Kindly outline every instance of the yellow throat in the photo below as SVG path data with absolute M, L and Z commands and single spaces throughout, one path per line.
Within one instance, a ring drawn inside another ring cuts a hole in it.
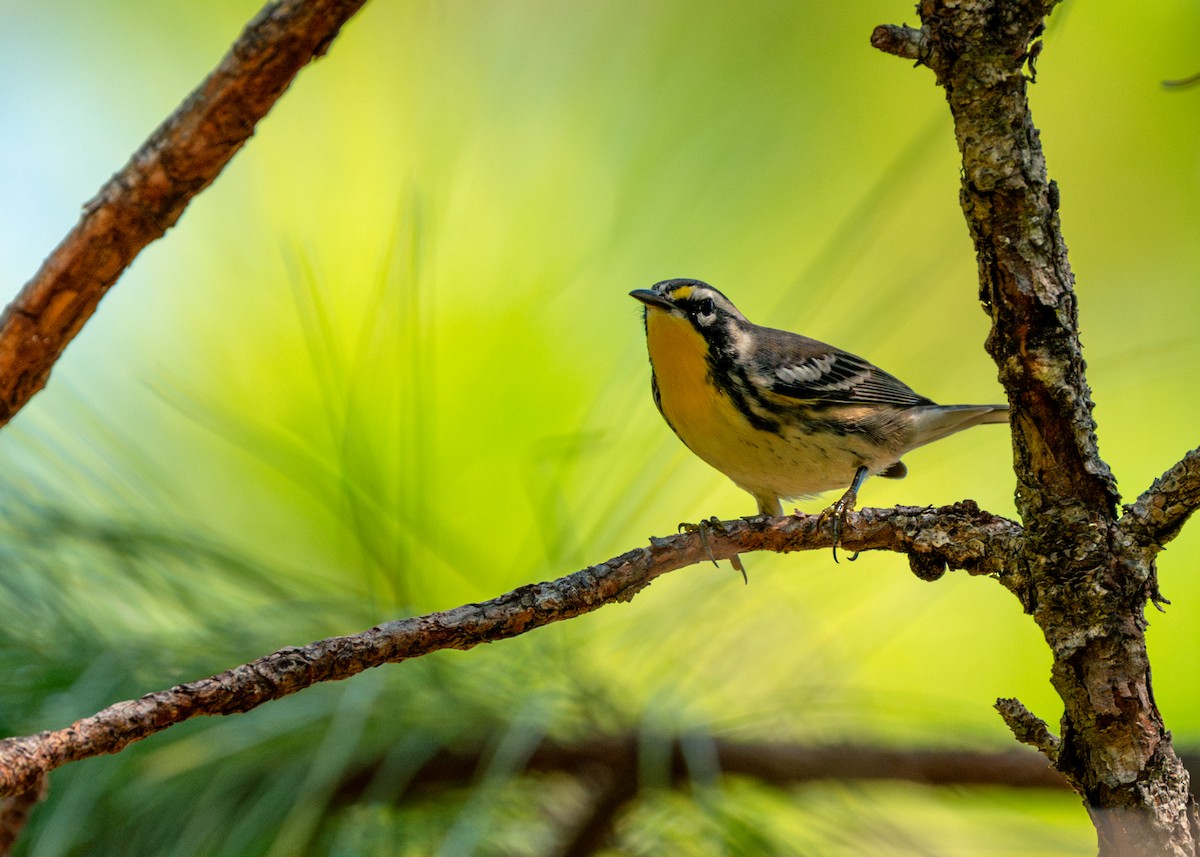
M 666 416 L 677 429 L 684 423 L 691 423 L 713 407 L 713 388 L 708 380 L 707 343 L 688 321 L 657 309 L 650 309 L 647 314 L 647 346 Z
M 727 396 L 712 381 L 707 359 L 708 344 L 689 321 L 657 308 L 650 308 L 646 316 L 648 350 L 658 388 L 662 413 L 674 431 L 693 452 L 710 464 L 738 481 L 740 466 L 732 459 L 744 446 L 746 437 L 757 433 Z

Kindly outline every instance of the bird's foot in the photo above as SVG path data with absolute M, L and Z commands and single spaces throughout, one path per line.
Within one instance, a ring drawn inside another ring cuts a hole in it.
M 683 522 L 678 525 L 678 531 L 683 532 L 691 532 L 698 533 L 707 558 L 717 567 L 720 567 L 712 552 L 708 537 L 709 530 L 714 530 L 720 533 L 725 533 L 725 525 L 716 515 L 702 520 L 698 523 Z M 741 573 L 744 583 L 748 583 L 748 578 L 743 564 L 738 553 L 730 557 L 730 562 L 733 568 Z
M 730 562 L 732 567 L 742 575 L 744 584 L 748 586 L 748 578 L 746 570 L 739 554 L 734 553 L 730 558 Z
M 717 567 L 718 564 L 712 552 L 708 539 L 708 533 L 712 528 L 722 532 L 724 528 L 719 518 L 713 516 L 708 519 L 703 519 L 698 523 L 681 522 L 678 526 L 678 532 L 698 533 L 707 558 Z
M 855 509 L 857 498 L 856 487 L 852 487 L 844 493 L 840 499 L 820 513 L 819 517 L 818 526 L 822 526 L 828 520 L 832 519 L 833 545 L 832 551 L 834 562 L 838 562 L 838 548 L 840 544 L 841 533 L 847 517 Z M 856 551 L 848 557 L 848 561 L 855 561 L 860 553 Z

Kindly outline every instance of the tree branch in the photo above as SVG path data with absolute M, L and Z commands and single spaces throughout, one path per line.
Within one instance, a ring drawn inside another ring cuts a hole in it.
M 907 782 L 928 786 L 995 786 L 1020 789 L 1065 789 L 1070 785 L 1042 756 L 1056 752 L 1059 744 L 1046 725 L 1016 700 L 999 700 L 997 706 L 1022 740 L 1042 750 L 1042 754 L 1014 748 L 1004 751 L 933 748 L 890 748 L 851 743 L 809 746 L 781 742 L 734 740 L 703 735 L 720 774 L 745 777 L 775 788 L 790 788 L 807 783 L 830 780 Z M 577 829 L 570 832 L 561 855 L 593 854 L 610 838 L 612 825 L 623 807 L 638 797 L 637 775 L 641 744 L 648 740 L 669 743 L 669 750 L 653 754 L 663 760 L 664 770 L 649 772 L 655 781 L 678 788 L 693 782 L 683 747 L 688 739 L 628 734 L 599 736 L 573 742 L 545 740 L 530 753 L 520 774 L 559 774 L 583 779 L 593 786 L 593 801 Z M 349 772 L 333 790 L 332 805 L 343 808 L 363 801 L 399 803 L 445 789 L 468 789 L 488 766 L 489 750 L 476 746 L 438 751 L 418 768 L 399 778 L 390 762 L 383 777 L 380 763 L 367 763 Z M 1192 747 L 1180 754 L 1186 759 L 1200 758 L 1200 748 Z M 1196 783 L 1196 769 L 1192 767 L 1192 784 Z
M 997 700 L 995 707 L 1018 740 L 1037 749 L 1052 763 L 1057 760 L 1061 746 L 1060 739 L 1052 733 L 1045 721 L 1033 714 L 1016 698 L 1003 698 Z
M 925 59 L 947 94 L 964 167 L 960 200 L 976 248 L 980 278 L 980 298 L 994 321 L 987 345 L 999 368 L 1000 379 L 1010 396 L 1018 481 L 1017 502 L 1023 520 L 1060 538 L 1113 518 L 1118 494 L 1113 476 L 1099 456 L 1079 334 L 1073 276 L 1061 232 L 1057 187 L 1049 181 L 1039 135 L 1028 107 L 1025 65 L 1046 17 L 1059 0 L 971 0 L 961 3 L 926 0 L 919 7 L 930 22 Z
M 591 799 L 586 812 L 576 824 L 558 853 L 559 857 L 583 857 L 600 852 L 610 840 L 617 820 L 622 810 L 638 796 L 637 758 L 621 751 L 616 757 L 608 757 L 602 762 L 593 761 L 586 770 L 575 775 L 588 781 L 591 787 Z
M 299 647 L 289 647 L 223 673 L 113 705 L 66 728 L 0 741 L 0 795 L 14 795 L 31 789 L 41 777 L 65 763 L 121 751 L 124 747 L 193 717 L 241 713 L 320 682 L 346 679 L 372 667 L 395 663 L 443 649 L 468 649 L 480 644 L 508 638 L 633 597 L 662 574 L 710 559 L 721 559 L 756 550 L 785 551 L 832 547 L 832 534 L 817 515 L 747 519 L 713 524 L 709 532 L 650 539 L 652 544 L 553 581 L 524 586 L 489 601 L 384 624 L 355 635 L 330 638 Z M 915 554 L 979 574 L 993 574 L 1008 585 L 1012 577 L 1004 559 L 1016 555 L 1021 530 L 1013 523 L 980 510 L 970 502 L 939 508 L 868 509 L 852 515 L 841 542 L 851 550 L 885 549 Z
M 809 746 L 787 742 L 734 740 L 705 736 L 704 741 L 711 746 L 721 774 L 744 776 L 781 788 L 821 780 L 901 781 L 933 786 L 960 785 L 996 785 L 1014 788 L 1065 788 L 1069 785 L 1039 754 L 1020 748 L 1002 751 L 932 748 L 894 748 L 848 743 Z M 353 804 L 369 793 L 372 800 L 401 800 L 426 790 L 469 786 L 486 767 L 487 753 L 481 747 L 440 751 L 387 794 L 387 784 L 378 783 L 379 765 L 366 765 L 348 774 L 335 789 L 334 803 L 341 805 Z M 531 753 L 523 770 L 527 773 L 561 773 L 579 777 L 596 768 L 612 772 L 620 779 L 635 779 L 641 744 L 648 740 L 645 735 L 611 735 L 568 743 L 546 740 Z M 677 783 L 691 780 L 681 738 L 663 738 L 671 747 L 663 756 L 667 769 L 662 780 Z
M 1129 540 L 1131 547 L 1137 546 L 1157 553 L 1163 546 L 1177 535 L 1186 521 L 1200 505 L 1200 446 L 1187 453 L 1182 460 L 1169 469 L 1160 477 L 1131 505 L 1125 507 L 1125 512 L 1118 524 L 1118 532 Z
M 928 786 L 998 786 L 1008 788 L 1061 790 L 1069 785 L 1039 754 L 1018 748 L 1000 751 L 935 748 L 892 748 L 853 743 L 811 745 L 774 741 L 737 740 L 703 735 L 696 738 L 710 749 L 717 774 L 743 777 L 769 787 L 784 789 L 828 780 L 906 782 Z M 577 823 L 566 828 L 560 857 L 577 857 L 598 852 L 610 839 L 614 825 L 624 807 L 636 800 L 647 776 L 655 785 L 683 788 L 697 781 L 684 748 L 690 737 L 637 734 L 598 735 L 569 743 L 547 739 L 530 752 L 523 767 L 512 775 L 565 775 L 585 784 L 591 798 Z M 347 773 L 333 790 L 330 803 L 337 809 L 363 802 L 401 804 L 410 800 L 436 796 L 448 789 L 469 789 L 489 766 L 491 750 L 483 745 L 447 748 L 435 753 L 417 768 L 398 774 L 393 761 L 367 762 Z M 661 760 L 661 768 L 643 769 L 646 743 L 654 745 L 653 758 Z
M 766 786 L 783 789 L 820 781 L 899 781 L 931 786 L 1000 786 L 1008 788 L 1062 789 L 1069 785 L 1040 755 L 1026 750 L 988 751 L 960 749 L 900 749 L 848 743 L 812 746 L 770 741 L 741 741 L 702 736 L 706 746 L 711 747 L 716 770 L 720 775 L 745 777 Z M 547 740 L 533 750 L 520 774 L 565 774 L 588 784 L 593 799 L 575 828 L 566 832 L 562 856 L 593 854 L 608 841 L 622 808 L 638 798 L 640 748 L 647 740 L 670 745 L 653 756 L 663 760 L 663 769 L 648 772 L 654 783 L 679 788 L 696 781 L 683 748 L 688 739 L 629 734 L 596 737 L 569 743 Z M 390 764 L 385 778 L 378 764 L 366 764 L 347 774 L 333 791 L 332 805 L 343 808 L 365 800 L 397 803 L 441 790 L 469 788 L 488 765 L 488 753 L 479 746 L 440 751 L 406 777 L 398 778 Z
M 244 143 L 303 66 L 324 54 L 344 23 L 366 2 L 362 0 L 273 0 L 248 25 L 216 69 L 145 142 L 121 171 L 115 174 L 85 206 L 80 220 L 0 316 L 0 426 L 8 422 L 46 383 L 54 363 L 95 310 L 100 300 L 142 249 L 175 224 L 192 198 L 210 184 Z
M 923 63 L 929 47 L 926 32 L 903 25 L 880 25 L 873 31 L 870 42 L 873 47 L 886 53 Z

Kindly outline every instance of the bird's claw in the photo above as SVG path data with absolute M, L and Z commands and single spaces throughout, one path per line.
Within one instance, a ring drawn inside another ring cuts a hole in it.
M 719 566 L 712 552 L 708 537 L 709 528 L 724 530 L 721 521 L 715 516 L 708 519 L 703 519 L 698 523 L 681 522 L 678 526 L 678 532 L 698 533 L 706 556 L 715 566 Z
M 838 551 L 842 529 L 847 516 L 855 510 L 857 495 L 855 488 L 851 487 L 839 500 L 821 512 L 819 525 L 823 525 L 827 519 L 832 519 L 833 546 L 832 550 L 834 562 L 838 563 Z M 848 557 L 848 561 L 855 561 L 860 553 L 856 551 Z
M 698 523 L 683 522 L 678 525 L 678 532 L 698 533 L 706 556 L 715 566 L 720 567 L 711 549 L 708 538 L 708 533 L 710 529 L 725 533 L 724 523 L 717 516 L 713 516 L 708 519 L 703 519 Z M 735 554 L 730 559 L 732 567 L 741 573 L 744 582 L 748 584 L 747 574 L 739 555 Z

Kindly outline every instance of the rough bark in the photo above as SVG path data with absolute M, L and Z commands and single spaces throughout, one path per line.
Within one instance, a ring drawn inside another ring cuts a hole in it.
M 1188 781 L 1154 701 L 1144 637 L 1146 600 L 1159 601 L 1153 556 L 1197 504 L 1195 454 L 1166 474 L 1123 520 L 1118 519 L 1116 482 L 1098 452 L 1078 328 L 1073 279 L 1058 217 L 1059 193 L 1050 180 L 1026 96 L 1045 18 L 1058 0 L 922 0 L 918 6 L 922 28 L 880 26 L 872 36 L 873 45 L 930 67 L 947 96 L 963 165 L 960 199 L 978 259 L 981 299 L 993 322 L 987 344 L 1011 403 L 1017 507 L 1026 533 L 1017 563 L 1025 588 L 1017 594 L 1043 631 L 1053 653 L 1052 681 L 1065 706 L 1059 739 L 1036 741 L 1084 799 L 1097 827 L 1102 854 L 1197 854 L 1200 828 Z M 1009 720 L 1023 741 L 1039 731 L 1028 717 Z
M 46 383 L 54 363 L 95 310 L 99 302 L 141 250 L 173 227 L 192 198 L 208 186 L 247 140 L 302 67 L 324 54 L 344 23 L 366 2 L 362 0 L 277 0 L 266 5 L 248 25 L 219 65 L 84 207 L 82 218 L 0 316 L 0 426 L 8 422 Z
M 1131 506 L 1127 506 L 1118 526 L 1119 534 L 1118 543 L 1129 549 L 1142 548 L 1148 552 L 1145 562 L 1149 562 L 1179 531 L 1200 503 L 1200 448 L 1189 451 L 1182 460 L 1170 468 L 1160 477 Z
M 66 763 L 123 750 L 127 745 L 194 717 L 242 713 L 320 682 L 346 679 L 370 668 L 402 661 L 443 649 L 468 649 L 480 644 L 505 639 L 618 602 L 628 601 L 660 575 L 710 559 L 727 559 L 753 550 L 790 551 L 833 547 L 832 532 L 817 515 L 743 520 L 713 526 L 706 534 L 692 533 L 651 540 L 651 544 L 553 581 L 524 586 L 489 601 L 380 625 L 363 632 L 284 649 L 217 675 L 118 703 L 62 729 L 0 740 L 0 795 L 15 795 L 32 789 L 39 778 Z M 865 510 L 855 515 L 855 537 L 841 540 L 851 548 L 894 550 L 921 556 L 928 563 L 1008 579 L 1002 558 L 1015 556 L 1019 532 L 1013 523 L 981 511 L 972 503 L 947 507 Z

